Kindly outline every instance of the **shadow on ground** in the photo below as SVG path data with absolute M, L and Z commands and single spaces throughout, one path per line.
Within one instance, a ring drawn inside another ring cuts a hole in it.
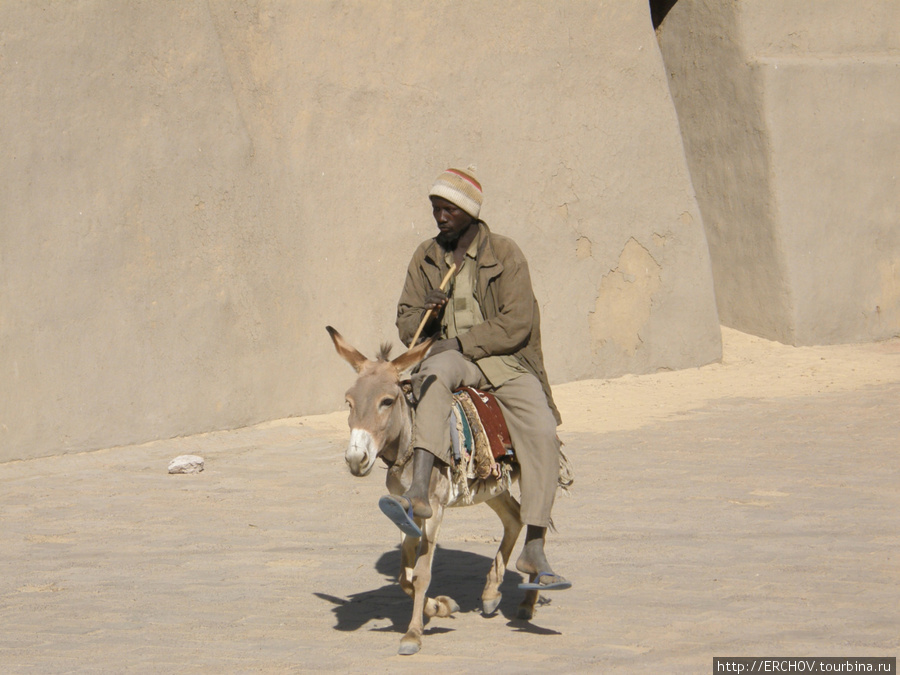
M 405 633 L 411 617 L 412 601 L 402 590 L 395 580 L 400 568 L 400 546 L 383 554 L 376 563 L 375 569 L 385 577 L 386 584 L 376 589 L 355 593 L 343 598 L 319 592 L 313 593 L 318 598 L 332 604 L 337 621 L 334 629 L 340 631 L 356 631 L 371 621 L 389 620 L 391 625 L 372 628 L 372 630 Z M 437 546 L 432 568 L 433 576 L 428 596 L 448 595 L 456 601 L 462 612 L 481 612 L 481 595 L 493 558 L 469 552 L 449 549 Z M 500 587 L 503 597 L 497 612 L 484 619 L 491 620 L 501 616 L 508 620 L 508 625 L 519 632 L 531 632 L 540 634 L 553 633 L 516 617 L 518 605 L 525 593 L 517 588 L 523 577 L 517 573 L 508 570 Z M 453 629 L 443 627 L 428 627 L 425 634 L 447 632 Z M 549 604 L 549 600 L 541 596 L 538 605 Z

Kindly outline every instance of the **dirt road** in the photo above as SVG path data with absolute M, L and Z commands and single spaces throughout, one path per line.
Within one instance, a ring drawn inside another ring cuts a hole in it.
M 548 546 L 552 561 L 576 586 L 546 598 L 532 623 L 515 620 L 520 575 L 508 571 L 499 613 L 487 619 L 479 614 L 479 591 L 500 537 L 499 522 L 485 506 L 456 510 L 445 519 L 432 590 L 454 596 L 462 609 L 456 616 L 428 623 L 422 653 L 407 658 L 395 654 L 412 605 L 395 584 L 399 534 L 375 507 L 383 489 L 381 469 L 367 479 L 353 479 L 342 464 L 346 414 L 286 420 L 243 430 L 0 465 L 0 570 L 0 670 L 5 673 L 185 673 L 420 672 L 426 668 L 450 672 L 711 672 L 714 655 L 895 656 L 900 652 L 900 470 L 900 340 L 871 345 L 791 348 L 726 330 L 723 363 L 688 371 L 569 384 L 554 388 L 565 420 L 561 435 L 577 472 L 572 495 L 558 499 L 554 516 L 560 530 Z M 207 470 L 197 475 L 168 475 L 168 460 L 185 452 L 204 456 Z M 351 381 L 353 372 L 335 357 L 335 376 Z

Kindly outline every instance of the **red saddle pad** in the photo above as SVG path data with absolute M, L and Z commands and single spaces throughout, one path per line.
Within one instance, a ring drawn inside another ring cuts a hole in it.
M 465 392 L 473 403 L 488 437 L 493 457 L 497 459 L 512 453 L 513 449 L 508 428 L 500 406 L 496 399 L 492 394 L 469 387 L 463 387 L 453 393 Z

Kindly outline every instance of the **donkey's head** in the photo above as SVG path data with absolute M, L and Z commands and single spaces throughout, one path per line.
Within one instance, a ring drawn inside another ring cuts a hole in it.
M 346 401 L 349 407 L 348 421 L 351 431 L 350 441 L 344 457 L 353 476 L 366 476 L 372 469 L 377 458 L 381 456 L 390 461 L 396 459 L 401 438 L 410 428 L 409 410 L 401 386 L 401 374 L 424 358 L 433 341 L 428 340 L 392 360 L 388 360 L 389 347 L 383 347 L 376 360 L 369 360 L 347 342 L 334 328 L 326 326 L 337 352 L 355 369 L 359 377 L 346 393 Z

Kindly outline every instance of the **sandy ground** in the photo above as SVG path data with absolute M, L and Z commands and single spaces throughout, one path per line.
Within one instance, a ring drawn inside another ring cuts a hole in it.
M 725 329 L 723 363 L 686 371 L 575 383 L 554 387 L 565 422 L 560 431 L 577 473 L 573 493 L 558 500 L 554 515 L 559 528 L 548 549 L 556 568 L 575 582 L 573 590 L 545 596 L 532 623 L 515 619 L 520 574 L 507 572 L 499 613 L 487 619 L 479 613 L 478 596 L 500 533 L 499 522 L 486 506 L 455 510 L 445 518 L 432 591 L 452 595 L 462 608 L 454 617 L 428 623 L 422 653 L 409 658 L 395 655 L 412 606 L 392 580 L 398 564 L 398 532 L 375 507 L 383 488 L 381 468 L 366 479 L 352 479 L 342 463 L 346 413 L 278 421 L 253 428 L 60 457 L 0 464 L 0 571 L 0 673 L 181 673 L 418 672 L 424 668 L 455 672 L 712 672 L 713 656 L 897 656 L 900 648 L 898 439 L 900 435 L 900 342 L 795 349 Z M 168 475 L 168 460 L 186 452 L 205 456 L 207 470 L 197 475 Z M 335 375 L 350 384 L 353 372 L 335 356 Z

